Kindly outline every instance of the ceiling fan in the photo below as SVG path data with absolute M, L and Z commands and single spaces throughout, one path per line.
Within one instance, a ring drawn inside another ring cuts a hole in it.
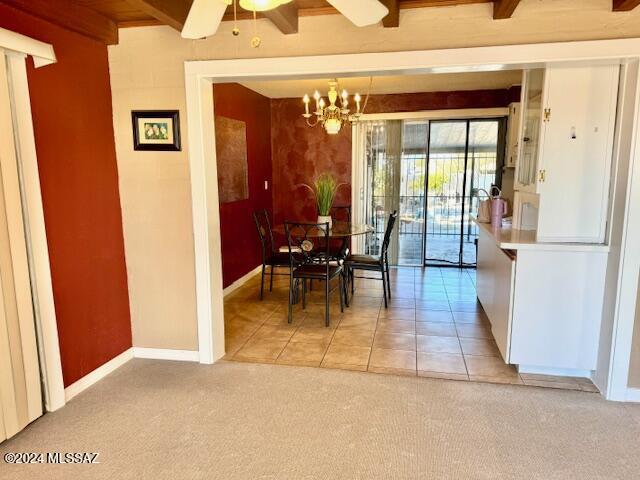
M 190 39 L 197 39 L 210 36 L 216 33 L 228 6 L 232 5 L 233 0 L 193 0 L 193 2 L 181 33 L 182 37 Z M 327 2 L 358 27 L 366 26 L 377 23 L 389 13 L 389 9 L 378 0 L 327 0 Z M 239 0 L 239 5 L 242 9 L 252 12 L 258 12 L 270 10 L 291 2 L 293 0 Z

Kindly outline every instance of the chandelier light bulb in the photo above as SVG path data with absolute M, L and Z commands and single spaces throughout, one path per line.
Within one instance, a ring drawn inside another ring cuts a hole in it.
M 304 113 L 305 118 L 308 118 L 310 116 L 309 109 L 309 102 L 310 100 L 308 95 L 306 94 L 305 93 L 303 100 L 303 101 L 305 105 L 305 115 Z
M 339 119 L 335 118 L 332 118 L 325 121 L 324 125 L 325 131 L 326 129 L 327 134 L 333 135 L 338 134 L 341 128 L 342 123 Z

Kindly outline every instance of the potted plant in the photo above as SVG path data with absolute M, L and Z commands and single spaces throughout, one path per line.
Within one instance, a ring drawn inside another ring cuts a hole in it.
M 328 223 L 330 229 L 332 226 L 331 209 L 338 189 L 345 184 L 341 183 L 337 183 L 333 176 L 327 173 L 322 173 L 317 177 L 313 183 L 313 187 L 307 184 L 300 184 L 312 191 L 316 200 L 318 215 L 317 223 Z

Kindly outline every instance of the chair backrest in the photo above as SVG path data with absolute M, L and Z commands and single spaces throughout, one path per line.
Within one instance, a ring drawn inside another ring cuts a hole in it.
M 262 248 L 263 260 L 267 253 L 272 253 L 274 248 L 273 234 L 269 218 L 268 211 L 265 209 L 254 212 L 253 215 L 254 220 L 261 243 Z
M 386 257 L 391 237 L 392 232 L 397 218 L 397 211 L 393 211 L 390 215 L 387 224 L 382 245 L 381 250 L 381 260 Z
M 333 220 L 341 222 L 351 223 L 351 206 L 347 205 L 342 206 L 335 206 L 331 207 L 330 214 Z
M 329 227 L 328 223 L 309 223 L 289 222 L 285 221 L 284 225 L 289 249 L 290 264 L 292 268 L 301 263 L 305 263 L 326 264 L 327 272 L 329 265 Z

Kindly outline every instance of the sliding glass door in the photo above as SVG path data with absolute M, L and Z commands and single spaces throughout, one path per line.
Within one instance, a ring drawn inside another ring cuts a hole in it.
M 365 216 L 366 221 L 375 227 L 375 234 L 368 237 L 365 248 L 368 254 L 378 255 L 383 238 L 386 222 L 391 212 L 398 211 L 399 217 L 393 232 L 389 253 L 390 263 L 402 265 L 423 265 L 424 233 L 424 184 L 425 180 L 428 140 L 428 121 L 394 121 L 367 122 L 365 139 L 366 143 Z
M 500 184 L 499 167 L 502 163 L 499 145 L 504 143 L 499 141 L 500 135 L 504 135 L 504 121 L 499 119 L 475 120 L 435 121 L 431 122 L 430 133 L 426 205 L 427 215 L 425 234 L 425 264 L 440 265 L 474 266 L 476 262 L 475 240 L 478 234 L 477 228 L 470 218 L 477 210 L 479 188 L 488 191 L 492 185 Z
M 506 122 L 502 119 L 489 119 L 449 121 L 395 120 L 363 122 L 357 126 L 363 130 L 357 138 L 362 138 L 363 180 L 364 220 L 375 227 L 375 233 L 366 239 L 365 253 L 378 255 L 388 217 L 393 210 L 399 211 L 399 218 L 390 245 L 390 262 L 399 265 L 435 265 L 474 266 L 476 261 L 475 243 L 477 228 L 470 220 L 470 214 L 477 212 L 477 189 L 489 190 L 492 184 L 500 184 L 500 171 L 503 161 Z

